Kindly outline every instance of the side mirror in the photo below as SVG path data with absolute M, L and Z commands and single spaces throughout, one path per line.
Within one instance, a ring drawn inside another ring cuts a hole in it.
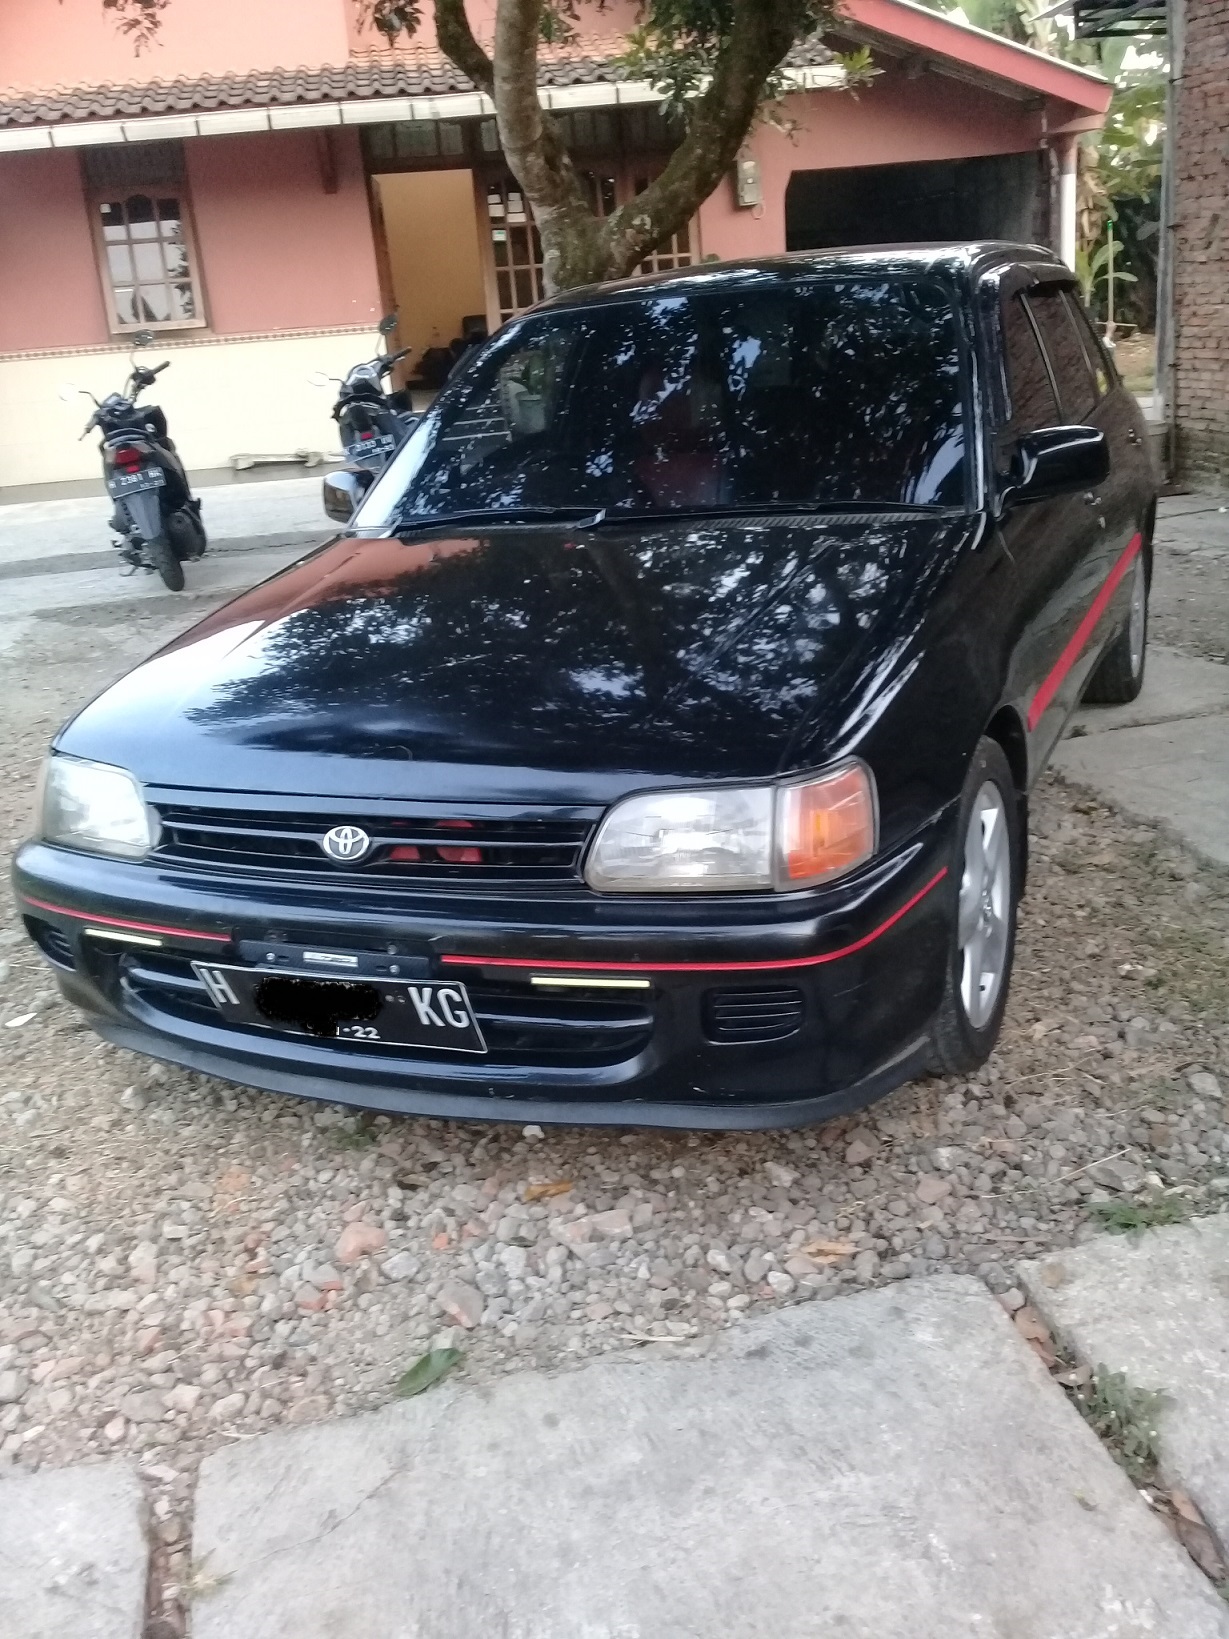
M 313 371 L 306 378 L 307 383 L 317 388 L 324 388 L 330 386 L 335 380 L 323 371 Z
M 142 349 L 152 346 L 156 338 L 152 330 L 144 329 L 135 333 L 132 338 L 133 349 Z
M 379 333 L 386 336 L 391 334 L 397 329 L 398 323 L 398 314 L 394 312 L 384 316 L 379 323 L 378 327 Z
M 1063 426 L 1039 430 L 1022 438 L 1018 445 L 1011 476 L 1002 494 L 1003 504 L 1019 505 L 1060 496 L 1099 485 L 1109 477 L 1111 463 L 1108 443 L 1103 431 L 1089 426 Z
M 350 521 L 374 480 L 374 475 L 366 469 L 347 467 L 329 475 L 323 480 L 323 503 L 325 512 L 330 519 L 342 523 Z

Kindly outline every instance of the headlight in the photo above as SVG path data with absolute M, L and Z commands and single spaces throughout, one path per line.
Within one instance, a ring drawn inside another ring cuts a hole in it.
M 158 823 L 145 801 L 140 785 L 131 774 L 119 768 L 54 754 L 47 759 L 41 783 L 39 834 L 44 840 L 86 850 L 140 858 L 157 844 Z
M 589 886 L 600 892 L 785 891 L 810 887 L 848 872 L 872 855 L 876 845 L 876 800 L 872 776 L 864 764 L 852 762 L 811 778 L 778 786 L 659 792 L 634 796 L 616 804 L 602 820 L 584 872 Z

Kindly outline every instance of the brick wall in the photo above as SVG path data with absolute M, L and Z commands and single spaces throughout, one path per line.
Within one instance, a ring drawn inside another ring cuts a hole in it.
M 1175 390 L 1179 472 L 1186 480 L 1229 487 L 1229 0 L 1186 0 L 1185 60 L 1178 108 L 1175 189 Z

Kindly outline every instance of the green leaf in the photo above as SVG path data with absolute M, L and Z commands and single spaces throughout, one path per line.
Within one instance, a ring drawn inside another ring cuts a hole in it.
M 430 1351 L 422 1356 L 399 1379 L 395 1388 L 396 1396 L 402 1398 L 414 1397 L 439 1381 L 463 1359 L 462 1351 L 452 1347 Z

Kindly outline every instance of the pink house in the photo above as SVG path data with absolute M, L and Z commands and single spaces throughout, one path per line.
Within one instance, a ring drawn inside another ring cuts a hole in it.
M 442 57 L 429 34 L 393 51 L 359 29 L 357 0 L 172 0 L 157 45 L 138 58 L 98 0 L 4 0 L 0 31 L 0 212 L 0 486 L 93 475 L 94 450 L 75 441 L 82 416 L 55 396 L 64 378 L 101 391 L 120 385 L 132 332 L 150 327 L 174 366 L 159 391 L 191 466 L 220 466 L 237 453 L 332 447 L 328 395 L 306 385 L 311 371 L 337 373 L 372 351 L 374 325 L 384 310 L 400 312 L 398 343 L 424 353 L 475 327 L 493 328 L 541 296 L 540 263 L 522 198 L 502 159 L 491 105 Z M 789 60 L 788 132 L 764 123 L 749 138 L 738 173 L 709 197 L 688 229 L 653 257 L 653 267 L 827 245 L 973 236 L 1048 240 L 1070 257 L 1074 246 L 1074 146 L 1078 132 L 1099 126 L 1111 97 L 1104 80 L 901 0 L 846 0 L 837 45 L 869 44 L 878 76 L 853 95 L 829 49 L 803 44 Z M 542 99 L 560 118 L 600 210 L 621 202 L 666 162 L 674 136 L 651 87 L 622 78 L 614 63 L 633 12 L 629 0 L 585 10 L 578 41 L 542 51 Z M 490 35 L 491 0 L 470 0 L 475 31 Z M 30 403 L 45 414 L 36 448 L 28 437 Z

